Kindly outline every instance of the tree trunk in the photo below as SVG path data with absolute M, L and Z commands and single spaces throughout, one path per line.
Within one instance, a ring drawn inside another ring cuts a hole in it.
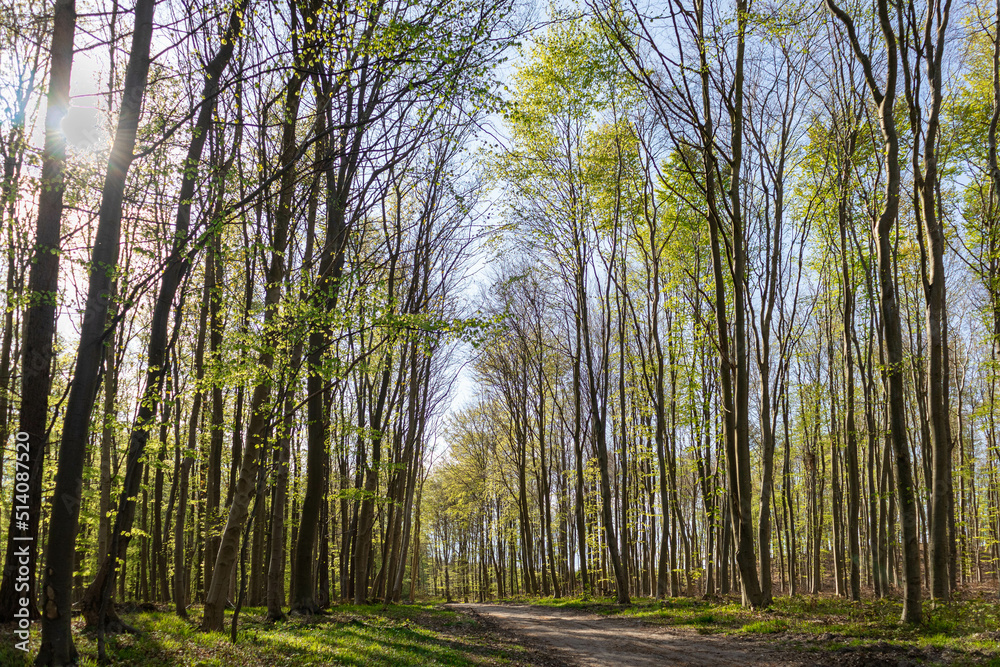
M 109 552 L 103 556 L 98 574 L 81 603 L 90 627 L 98 626 L 99 633 L 103 633 L 103 619 L 117 576 L 117 559 L 125 560 L 135 512 L 135 499 L 139 491 L 144 467 L 143 458 L 150 431 L 156 418 L 166 367 L 168 325 L 174 299 L 190 264 L 190 254 L 185 251 L 188 241 L 191 204 L 198 178 L 198 167 L 214 114 L 221 75 L 232 56 L 236 37 L 242 20 L 239 16 L 247 5 L 245 1 L 234 9 L 219 51 L 206 67 L 201 107 L 186 157 L 179 197 L 174 240 L 153 313 L 147 350 L 147 372 L 140 406 L 131 431 L 125 476 Z M 206 322 L 214 285 L 206 280 L 204 300 L 202 305 L 196 359 L 196 373 L 199 381 L 204 375 L 203 360 Z M 192 434 L 196 428 L 201 396 L 199 391 L 192 414 Z M 183 531 L 183 505 L 178 518 L 178 530 Z M 225 166 L 218 184 L 220 200 L 225 174 Z M 103 634 L 99 634 L 99 653 L 103 648 Z M 192 437 L 188 446 L 193 450 L 196 439 Z M 220 206 L 215 206 L 218 215 Z
M 878 18 L 886 41 L 888 73 L 884 93 L 879 90 L 868 56 L 863 52 L 855 30 L 853 20 L 831 0 L 826 0 L 827 5 L 848 32 L 854 53 L 862 62 L 871 95 L 878 108 L 880 126 L 885 144 L 886 198 L 874 230 L 878 250 L 881 316 L 888 367 L 890 433 L 896 462 L 897 501 L 902 523 L 905 578 L 906 582 L 902 620 L 911 624 L 919 623 L 922 618 L 919 557 L 919 545 L 917 541 L 916 503 L 914 495 L 912 467 L 907 440 L 903 378 L 903 352 L 899 313 L 893 269 L 893 249 L 891 233 L 898 219 L 900 174 L 898 136 L 893 112 L 897 77 L 897 47 L 888 8 L 888 0 L 878 0 Z
M 583 440 L 582 435 L 581 366 L 582 355 L 580 326 L 578 322 L 575 328 L 576 338 L 573 360 L 573 379 L 574 425 L 573 435 L 575 466 L 575 501 L 576 531 L 578 546 L 581 580 L 581 593 L 585 599 L 593 592 L 589 584 L 587 556 L 586 526 L 584 500 Z M 580 316 L 578 311 L 574 314 L 577 320 Z
M 216 558 L 211 585 L 206 592 L 205 608 L 201 628 L 206 631 L 221 631 L 230 582 L 238 555 L 241 529 L 248 516 L 251 501 L 255 493 L 259 458 L 267 440 L 267 431 L 271 420 L 267 408 L 271 394 L 271 383 L 263 382 L 255 387 L 251 398 L 247 446 L 241 457 L 240 472 L 234 489 L 232 501 Z M 270 335 L 279 302 L 285 270 L 285 252 L 288 242 L 288 231 L 291 218 L 291 201 L 295 187 L 296 129 L 301 87 L 305 74 L 302 69 L 295 69 L 286 88 L 280 163 L 285 170 L 281 177 L 278 211 L 274 221 L 271 260 L 267 270 L 263 325 L 266 337 Z M 269 371 L 274 363 L 273 352 L 267 346 L 259 353 L 258 364 Z
M 607 354 L 604 355 L 602 368 L 597 368 L 592 350 L 587 303 L 587 294 L 583 284 L 585 277 L 578 274 L 585 265 L 578 259 L 577 293 L 581 314 L 579 320 L 582 330 L 588 380 L 589 393 L 600 480 L 602 515 L 608 549 L 616 584 L 616 599 L 619 604 L 628 604 L 630 600 L 626 567 L 620 556 L 613 520 L 613 516 L 606 433 L 607 402 L 598 399 L 598 374 L 602 375 L 602 381 L 607 382 Z
M 324 390 L 323 360 L 331 338 L 330 326 L 324 325 L 310 333 L 307 360 L 307 426 L 308 447 L 306 465 L 306 486 L 297 538 L 294 548 L 295 576 L 292 580 L 291 611 L 308 614 L 315 613 L 319 608 L 316 603 L 313 569 L 319 515 L 324 495 L 323 488 L 328 457 L 329 419 L 328 391 Z M 320 253 L 316 288 L 312 297 L 317 308 L 331 313 L 336 306 L 347 240 L 344 203 L 348 200 L 352 178 L 339 178 L 332 155 L 326 152 L 326 142 L 321 142 L 317 148 L 319 157 L 317 168 L 324 167 L 326 177 L 327 233 Z M 325 103 L 317 112 L 317 129 L 321 134 L 327 123 L 332 123 L 329 106 Z M 321 98 L 328 100 L 331 95 L 328 84 L 315 86 Z M 353 152 L 345 158 L 358 158 L 358 152 Z M 346 170 L 351 175 L 355 170 Z
M 29 301 L 24 314 L 24 336 L 21 347 L 21 384 L 18 431 L 27 437 L 16 445 L 17 453 L 27 450 L 28 516 L 26 522 L 17 516 L 19 504 L 11 505 L 0 593 L 0 622 L 14 621 L 22 596 L 27 597 L 29 618 L 38 619 L 36 581 L 39 528 L 41 516 L 43 471 L 47 432 L 49 398 L 57 300 L 66 141 L 61 125 L 68 109 L 76 23 L 76 0 L 58 0 L 54 5 L 44 143 L 35 237 L 27 288 Z M 70 574 L 61 579 L 63 604 L 57 613 L 67 614 L 63 635 L 52 640 L 60 645 L 60 653 L 51 660 L 67 662 L 75 657 L 68 626 Z M 27 591 L 15 591 L 15 580 L 23 551 L 27 551 Z M 26 469 L 18 464 L 15 476 L 17 482 Z M 72 551 L 62 553 L 63 558 L 72 559 Z M 70 503 L 77 496 L 71 487 Z
M 66 406 L 47 544 L 41 646 L 36 665 L 60 665 L 76 663 L 77 655 L 71 632 L 71 600 L 74 553 L 82 491 L 82 475 L 101 363 L 111 288 L 118 262 L 122 206 L 126 176 L 132 161 L 140 112 L 147 82 L 154 4 L 153 0 L 140 0 L 135 7 L 135 25 L 114 143 L 108 161 L 91 261 L 86 305 L 73 377 Z M 68 44 L 55 42 L 55 49 L 72 48 L 72 28 L 62 33 L 58 27 L 61 20 L 72 22 L 74 17 L 60 18 L 61 3 L 57 8 L 56 36 L 67 40 Z M 65 9 L 72 15 L 75 7 L 71 1 Z
M 932 599 L 947 601 L 950 597 L 950 562 L 949 524 L 952 502 L 951 467 L 950 411 L 947 399 L 946 294 L 944 262 L 944 232 L 938 209 L 938 160 L 937 147 L 942 99 L 942 60 L 951 2 L 946 0 L 942 9 L 939 4 L 936 11 L 937 27 L 936 41 L 931 39 L 933 23 L 931 16 L 927 16 L 919 59 L 925 59 L 931 100 L 924 136 L 923 170 L 917 165 L 918 137 L 914 139 L 913 159 L 915 164 L 914 186 L 919 195 L 919 206 L 914 203 L 923 224 L 918 229 L 918 239 L 921 252 L 921 273 L 926 304 L 926 325 L 928 345 L 926 376 L 932 464 L 932 477 L 930 518 L 930 591 Z M 900 52 L 906 76 L 906 89 L 912 125 L 917 128 L 920 122 L 919 89 L 919 78 L 914 79 L 915 90 L 911 90 L 911 79 L 908 60 L 908 44 L 901 43 Z
M 284 519 L 287 503 L 288 472 L 291 434 L 293 419 L 294 392 L 289 388 L 284 403 L 284 420 L 274 456 L 274 493 L 271 509 L 271 524 L 267 576 L 267 617 L 269 621 L 278 621 L 286 618 L 283 611 L 285 586 L 284 575 L 285 541 L 285 530 Z M 302 345 L 300 341 L 294 348 L 290 368 L 297 369 L 301 363 Z
M 840 240 L 841 270 L 843 302 L 842 327 L 842 347 L 845 369 L 845 414 L 848 490 L 848 532 L 850 567 L 850 598 L 855 601 L 860 601 L 860 475 L 855 417 L 854 362 L 851 347 L 853 333 L 854 291 L 848 264 L 848 254 L 847 237 L 850 171 L 857 138 L 857 130 L 852 128 L 843 147 L 843 151 L 838 177 L 839 194 L 838 203 L 838 223 Z
M 206 502 L 205 574 L 205 587 L 210 587 L 213 575 L 214 555 L 218 551 L 220 520 L 222 453 L 225 424 L 223 389 L 218 383 L 214 383 L 211 389 L 212 403 L 210 443 L 208 460 Z M 221 362 L 223 331 L 220 311 L 222 306 L 222 289 L 223 283 L 221 253 L 221 229 L 213 234 L 206 257 L 205 273 L 206 289 L 209 300 L 209 352 L 211 363 L 215 364 Z M 226 168 L 219 179 L 220 196 L 223 189 Z
M 711 87 L 704 32 L 704 4 L 698 4 L 696 15 L 702 74 L 702 107 L 701 148 L 703 160 L 715 293 L 715 309 L 720 357 L 720 374 L 723 402 L 725 445 L 731 510 L 730 517 L 733 522 L 737 562 L 740 572 L 743 604 L 757 608 L 764 605 L 753 550 L 752 505 L 749 452 L 749 384 L 746 348 L 745 304 L 744 286 L 746 262 L 741 215 L 739 169 L 742 159 L 742 111 L 743 63 L 747 10 L 745 0 L 737 2 L 738 31 L 735 80 L 733 86 L 735 98 L 732 108 L 732 157 L 733 173 L 730 185 L 732 263 L 723 259 L 720 242 L 721 226 L 716 189 L 717 159 L 715 153 L 711 103 L 709 92 Z M 723 268 L 728 265 L 732 273 L 734 305 L 734 351 L 730 346 L 727 289 Z
M 114 425 L 116 418 L 115 404 L 117 385 L 116 350 L 115 341 L 116 327 L 109 327 L 106 345 L 104 379 L 104 411 L 100 450 L 100 482 L 99 521 L 97 555 L 98 562 L 104 561 L 108 553 L 109 537 L 111 526 L 111 481 L 112 474 L 111 465 Z M 117 291 L 113 284 L 111 298 L 113 299 Z M 115 312 L 111 309 L 108 316 L 113 318 Z

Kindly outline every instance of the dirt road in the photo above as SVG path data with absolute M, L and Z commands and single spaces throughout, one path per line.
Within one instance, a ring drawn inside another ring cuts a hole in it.
M 503 629 L 526 638 L 540 649 L 552 651 L 552 657 L 567 664 L 582 667 L 646 667 L 670 665 L 701 666 L 721 666 L 772 665 L 784 667 L 815 664 L 815 659 L 808 661 L 802 656 L 783 651 L 764 640 L 743 640 L 721 635 L 702 635 L 684 628 L 665 628 L 644 624 L 634 619 L 612 618 L 570 610 L 564 610 L 525 605 L 466 604 L 457 606 L 487 617 Z

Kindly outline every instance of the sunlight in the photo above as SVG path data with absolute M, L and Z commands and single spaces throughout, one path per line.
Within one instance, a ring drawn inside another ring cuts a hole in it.
M 68 142 L 76 151 L 93 153 L 98 151 L 106 144 L 107 134 L 101 124 L 100 114 L 97 108 L 87 107 L 71 106 L 61 125 L 64 134 Z

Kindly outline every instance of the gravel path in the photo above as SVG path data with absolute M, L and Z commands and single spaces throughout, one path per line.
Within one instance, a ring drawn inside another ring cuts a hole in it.
M 526 605 L 463 604 L 454 606 L 488 617 L 503 629 L 524 637 L 539 648 L 552 651 L 553 657 L 563 662 L 580 667 L 646 667 L 670 665 L 720 666 L 772 665 L 786 667 L 816 664 L 815 658 L 807 663 L 805 656 L 790 654 L 764 640 L 744 640 L 722 635 L 703 635 L 685 628 L 666 628 L 644 624 L 637 620 L 605 617 L 573 610 L 566 610 Z

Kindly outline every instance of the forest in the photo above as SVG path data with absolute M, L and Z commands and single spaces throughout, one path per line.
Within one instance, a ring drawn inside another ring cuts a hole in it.
M 0 664 L 13 665 L 640 664 L 643 650 L 670 664 L 1000 664 L 1000 0 L 660 0 L 594 0 L 546 5 L 519 0 L 53 0 L 0 0 L 0 120 L 3 307 L 0 328 Z M 587 640 L 578 646 L 532 634 L 540 618 Z M 593 659 L 618 632 L 626 648 L 615 658 Z M 683 652 L 668 653 L 655 632 L 672 632 Z

